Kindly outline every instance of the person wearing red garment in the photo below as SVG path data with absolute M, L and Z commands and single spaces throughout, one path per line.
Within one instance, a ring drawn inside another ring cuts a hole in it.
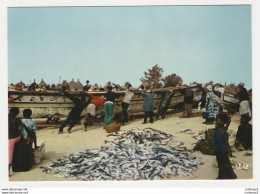
M 105 103 L 105 100 L 102 98 L 95 96 L 94 95 L 87 92 L 84 92 L 84 94 L 90 96 L 88 97 L 92 98 L 92 102 L 87 106 L 87 117 L 84 118 L 81 123 L 82 127 L 86 132 L 87 129 L 87 125 L 92 125 L 94 123 L 94 119 L 96 115 L 96 110 Z

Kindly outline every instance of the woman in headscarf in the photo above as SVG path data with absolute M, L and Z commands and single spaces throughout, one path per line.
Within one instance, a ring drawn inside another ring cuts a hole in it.
M 208 116 L 206 120 L 205 124 L 211 124 L 215 121 L 217 114 L 217 105 L 213 91 L 212 86 L 210 85 L 207 86 L 206 101 L 206 112 L 208 112 Z

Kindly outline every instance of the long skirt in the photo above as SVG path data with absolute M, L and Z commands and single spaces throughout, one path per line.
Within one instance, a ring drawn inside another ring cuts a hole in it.
M 218 179 L 236 179 L 237 177 L 233 170 L 229 159 L 228 152 L 224 153 L 225 152 L 220 152 L 216 151 L 215 154 L 216 152 L 216 157 L 218 164 L 219 171 L 218 175 Z
M 25 139 L 21 140 L 15 144 L 13 156 L 12 170 L 15 172 L 21 172 L 30 170 L 34 163 L 34 160 L 32 148 L 32 143 L 27 144 Z
M 8 140 L 8 144 L 9 158 L 9 164 L 12 164 L 13 156 L 14 149 L 15 145 L 19 140 L 20 142 L 21 136 L 20 136 L 12 139 L 10 139 Z

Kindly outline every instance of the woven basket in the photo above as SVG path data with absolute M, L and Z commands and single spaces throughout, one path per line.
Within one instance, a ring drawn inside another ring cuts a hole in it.
M 106 128 L 107 133 L 118 132 L 119 131 L 121 126 L 119 125 L 108 125 L 104 128 Z

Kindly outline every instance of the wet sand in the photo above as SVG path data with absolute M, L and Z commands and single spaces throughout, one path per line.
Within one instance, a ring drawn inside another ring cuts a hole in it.
M 69 181 L 71 180 L 53 175 L 44 173 L 40 167 L 41 166 L 50 166 L 52 163 L 51 159 L 56 159 L 62 156 L 77 152 L 84 151 L 85 149 L 98 148 L 103 145 L 107 145 L 103 141 L 110 138 L 105 136 L 108 134 L 103 128 L 102 124 L 95 123 L 93 126 L 88 127 L 88 131 L 83 131 L 80 125 L 74 126 L 71 134 L 67 133 L 66 127 L 63 134 L 58 134 L 58 128 L 52 127 L 39 129 L 37 132 L 37 137 L 39 142 L 43 140 L 45 141 L 45 157 L 41 163 L 33 166 L 31 170 L 27 172 L 15 172 L 9 179 L 9 181 Z M 167 117 L 163 120 L 157 120 L 152 124 L 141 124 L 144 119 L 135 119 L 134 121 L 130 121 L 127 125 L 121 127 L 121 131 L 129 130 L 134 128 L 138 128 L 140 129 L 148 127 L 154 128 L 173 135 L 177 141 L 182 141 L 187 149 L 192 149 L 197 141 L 197 140 L 191 137 L 208 128 L 214 128 L 214 125 L 209 125 L 203 124 L 204 120 L 201 116 L 189 118 L 179 118 L 180 113 L 176 113 L 165 116 Z M 179 175 L 169 178 L 173 180 L 214 180 L 217 176 L 218 170 L 215 156 L 201 154 L 200 150 L 193 153 L 201 158 L 204 162 L 204 164 L 199 166 L 192 174 L 191 176 L 181 176 Z M 233 168 L 239 179 L 253 179 L 253 165 L 252 167 L 253 156 L 244 156 L 245 153 L 252 153 L 252 151 L 239 151 L 233 148 L 234 150 L 233 154 L 235 157 L 230 157 L 231 163 L 245 163 L 249 164 L 248 170 L 238 169 L 234 166 Z M 232 121 L 229 128 L 229 132 L 231 131 L 235 134 L 239 125 L 239 114 L 234 114 L 232 117 Z M 231 148 L 234 143 L 234 138 L 229 138 L 229 141 Z M 191 129 L 191 131 L 181 133 L 179 132 L 184 129 Z

